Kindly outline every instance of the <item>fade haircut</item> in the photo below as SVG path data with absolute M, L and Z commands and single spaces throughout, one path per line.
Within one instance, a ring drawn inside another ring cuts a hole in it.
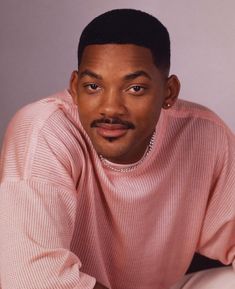
M 96 17 L 85 27 L 81 35 L 78 47 L 78 68 L 81 62 L 83 52 L 86 46 L 94 44 L 133 44 L 150 49 L 153 57 L 154 62 L 157 68 L 168 74 L 170 67 L 170 40 L 168 31 L 158 19 L 147 13 L 142 11 L 131 9 L 116 9 L 104 13 Z

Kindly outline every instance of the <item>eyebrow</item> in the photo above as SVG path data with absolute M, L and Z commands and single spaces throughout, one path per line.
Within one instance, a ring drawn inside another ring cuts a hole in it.
M 151 80 L 152 80 L 151 76 L 146 72 L 142 70 L 137 70 L 139 71 L 136 71 L 132 73 L 126 75 L 126 77 L 125 75 L 123 79 L 126 80 L 134 80 L 134 79 L 139 77 L 142 76 L 143 76 Z
M 101 80 L 102 78 L 101 76 L 92 71 L 88 69 L 86 69 L 80 73 L 79 78 L 82 78 L 86 76 L 91 76 L 89 77 L 95 78 Z
M 139 77 L 143 76 L 151 80 L 152 80 L 151 76 L 146 72 L 143 70 L 139 70 L 134 72 L 133 72 L 126 75 L 122 78 L 126 81 L 133 80 Z M 100 80 L 102 80 L 102 76 L 88 69 L 86 69 L 80 73 L 79 77 L 80 79 L 86 76 L 87 76 Z

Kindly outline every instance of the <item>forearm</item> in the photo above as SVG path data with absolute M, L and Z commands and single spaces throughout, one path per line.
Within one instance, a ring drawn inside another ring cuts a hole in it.
M 0 243 L 1 256 L 0 260 L 1 274 L 1 287 L 7 289 L 16 288 L 20 289 L 41 287 L 46 288 L 94 288 L 96 281 L 94 277 L 80 271 L 81 263 L 79 257 L 70 250 L 70 242 L 73 231 L 74 218 L 70 215 L 71 211 L 76 212 L 76 202 L 73 192 L 67 191 L 47 183 L 28 180 L 26 181 L 10 181 L 2 183 L 0 189 L 0 210 L 1 214 L 0 223 L 0 230 L 1 234 Z M 14 270 L 12 272 L 12 266 L 14 266 Z

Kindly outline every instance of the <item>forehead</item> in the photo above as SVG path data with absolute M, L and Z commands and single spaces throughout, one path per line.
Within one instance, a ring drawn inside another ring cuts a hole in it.
M 102 70 L 103 69 L 109 70 L 110 69 L 119 69 L 127 70 L 146 69 L 150 72 L 157 69 L 154 63 L 153 57 L 150 49 L 143 47 L 131 44 L 101 44 L 97 45 L 89 45 L 84 49 L 82 57 L 79 68 L 93 68 Z

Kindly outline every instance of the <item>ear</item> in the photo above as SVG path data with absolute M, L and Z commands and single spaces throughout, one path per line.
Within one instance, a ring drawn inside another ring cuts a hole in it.
M 78 71 L 73 71 L 70 78 L 70 83 L 69 92 L 71 95 L 73 99 L 75 104 L 77 104 L 78 90 Z
M 172 106 L 173 106 L 177 99 L 180 91 L 180 82 L 177 76 L 176 75 L 172 75 L 167 79 L 166 88 L 166 95 L 162 106 L 164 109 L 168 109 Z

